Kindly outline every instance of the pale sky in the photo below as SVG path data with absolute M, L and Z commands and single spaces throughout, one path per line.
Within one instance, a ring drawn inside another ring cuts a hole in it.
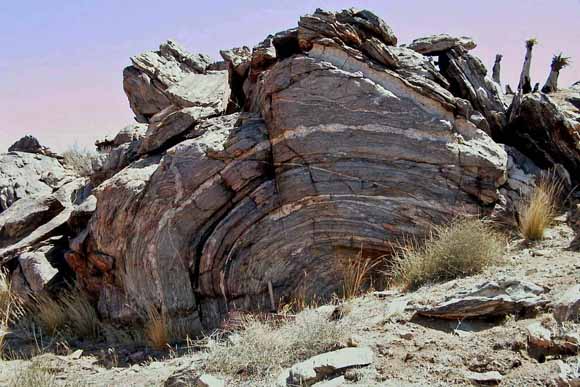
M 524 56 L 524 40 L 534 36 L 541 42 L 534 50 L 532 81 L 543 84 L 547 76 L 552 55 L 561 52 L 572 58 L 572 65 L 561 72 L 560 85 L 567 86 L 580 79 L 580 0 L 495 0 L 481 1 L 431 0 L 383 1 L 309 1 L 305 0 L 281 1 L 252 0 L 236 2 L 217 1 L 203 2 L 188 0 L 91 0 L 0 0 L 0 151 L 5 151 L 9 145 L 25 134 L 35 135 L 41 143 L 61 151 L 72 145 L 91 146 L 96 139 L 117 131 L 131 122 L 133 116 L 122 88 L 122 69 L 130 63 L 129 57 L 143 51 L 157 49 L 160 43 L 170 38 L 175 39 L 191 52 L 203 52 L 219 60 L 219 50 L 244 45 L 253 46 L 269 34 L 295 26 L 300 15 L 311 13 L 318 7 L 331 10 L 337 10 L 350 7 L 367 8 L 383 18 L 393 29 L 401 43 L 408 43 L 414 38 L 437 33 L 473 36 L 479 46 L 473 53 L 481 58 L 490 70 L 496 53 L 503 53 L 502 80 L 515 86 Z

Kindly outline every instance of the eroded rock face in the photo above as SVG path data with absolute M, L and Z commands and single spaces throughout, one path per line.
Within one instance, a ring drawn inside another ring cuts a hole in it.
M 427 57 L 407 48 L 395 47 L 397 37 L 383 21 L 367 11 L 348 10 L 335 13 L 318 10 L 300 20 L 298 28 L 271 35 L 252 50 L 241 48 L 222 52 L 236 98 L 243 100 L 246 113 L 225 115 L 211 103 L 186 106 L 168 90 L 178 83 L 188 95 L 203 94 L 203 83 L 182 81 L 210 75 L 195 66 L 186 71 L 179 59 L 171 67 L 164 53 L 148 54 L 133 60 L 142 72 L 154 77 L 172 103 L 149 115 L 147 132 L 139 139 L 138 158 L 98 187 L 95 193 L 97 206 L 88 228 L 72 240 L 67 260 L 86 288 L 97 297 L 101 315 L 114 320 L 135 320 L 152 305 L 178 322 L 195 329 L 217 326 L 228 311 L 270 309 L 269 286 L 278 300 L 301 294 L 326 298 L 340 289 L 342 276 L 340 262 L 357 254 L 362 247 L 365 255 L 381 255 L 390 251 L 390 243 L 404 236 L 422 236 L 432 224 L 445 221 L 460 213 L 481 213 L 491 209 L 499 196 L 498 189 L 505 181 L 507 154 L 475 125 L 468 102 L 450 93 L 450 83 Z
M 196 267 L 196 258 L 207 236 L 228 210 L 266 179 L 269 151 L 265 126 L 260 119 L 250 119 L 240 127 L 234 127 L 238 114 L 208 120 L 195 138 L 184 141 L 167 151 L 164 155 L 147 158 L 132 164 L 99 187 L 95 194 L 99 204 L 90 224 L 90 238 L 82 252 L 70 260 L 81 259 L 77 266 L 97 269 L 97 278 L 84 278 L 85 282 L 104 299 L 116 297 L 120 294 L 138 308 L 144 308 L 153 303 L 171 316 L 178 316 L 182 322 L 199 328 L 193 278 Z M 114 320 L 125 314 L 125 310 L 110 310 L 114 302 L 100 302 L 101 312 Z M 97 254 L 114 258 L 113 263 L 103 271 L 92 259 Z M 99 286 L 98 279 L 113 270 L 123 279 L 120 284 L 113 281 L 114 277 Z M 92 272 L 83 268 L 85 274 Z
M 487 122 L 484 127 L 478 126 L 483 129 L 489 134 L 496 138 L 499 134 L 506 123 L 506 114 L 507 106 L 503 99 L 503 94 L 500 86 L 487 76 L 487 70 L 480 59 L 467 53 L 462 48 L 453 48 L 439 55 L 439 66 L 442 74 L 446 77 L 450 84 L 450 91 L 456 96 L 468 100 L 474 109 L 483 115 Z M 487 126 L 489 129 L 485 130 Z
M 37 154 L 22 152 L 12 152 L 5 154 L 0 154 L 0 213 L 4 211 L 18 200 L 26 197 L 39 195 L 50 194 L 56 189 L 74 178 L 71 172 L 65 169 L 57 159 L 52 157 Z
M 148 123 L 151 117 L 170 106 L 182 107 L 201 107 L 214 109 L 214 114 L 221 114 L 225 111 L 229 102 L 230 94 L 227 72 L 207 70 L 212 62 L 208 56 L 200 54 L 191 54 L 187 52 L 173 41 L 168 41 L 160 46 L 159 51 L 153 51 L 144 53 L 132 58 L 133 65 L 125 69 L 123 75 L 124 79 L 123 86 L 138 122 Z
M 540 167 L 546 169 L 555 167 L 559 163 L 569 172 L 573 184 L 577 184 L 580 180 L 580 91 L 573 89 L 566 89 L 548 95 L 541 93 L 526 94 L 513 103 L 509 124 L 502 133 L 503 140 L 523 153 L 531 159 Z

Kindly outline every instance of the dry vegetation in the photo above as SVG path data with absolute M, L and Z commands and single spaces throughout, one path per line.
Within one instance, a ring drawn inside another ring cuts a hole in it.
M 100 323 L 96 311 L 89 301 L 87 297 L 83 292 L 77 290 L 73 290 L 64 293 L 56 299 L 46 295 L 36 297 L 35 301 L 30 307 L 30 316 L 36 323 L 50 335 L 54 335 L 60 332 L 65 333 L 70 336 L 82 338 L 96 338 L 99 333 Z
M 360 295 L 372 287 L 372 280 L 377 270 L 384 262 L 384 257 L 380 257 L 376 258 L 363 256 L 363 250 L 362 247 L 359 253 L 355 258 L 350 257 L 345 261 L 341 267 L 343 278 L 343 282 L 342 297 L 347 300 L 356 297 Z
M 549 174 L 542 177 L 532 192 L 523 200 L 518 209 L 519 216 L 519 220 L 518 224 L 521 235 L 528 240 L 538 240 L 543 239 L 545 230 L 551 225 L 557 214 L 558 206 L 558 200 L 562 193 L 563 189 L 563 183 L 552 174 Z
M 62 153 L 63 159 L 64 164 L 69 167 L 74 171 L 80 176 L 85 177 L 91 176 L 94 171 L 94 164 L 99 155 L 96 151 L 93 151 L 76 145 L 71 147 L 67 150 Z
M 9 387 L 55 387 L 62 385 L 57 382 L 56 376 L 44 367 L 39 362 L 35 362 L 30 365 L 23 368 L 17 372 L 10 382 Z
M 504 238 L 488 223 L 476 218 L 458 218 L 446 226 L 436 226 L 422 245 L 414 241 L 408 241 L 397 247 L 398 253 L 392 265 L 392 283 L 404 286 L 409 289 L 415 289 L 425 284 L 443 281 L 478 273 L 488 266 L 498 261 L 504 252 L 506 243 Z
M 5 338 L 9 331 L 11 325 L 24 314 L 24 311 L 21 303 L 17 297 L 12 293 L 11 285 L 5 272 L 0 270 L 0 358 L 2 358 L 2 352 L 4 345 Z
M 336 348 L 337 344 L 346 341 L 350 335 L 349 328 L 340 322 L 330 321 L 326 317 L 314 310 L 305 310 L 293 319 L 289 318 L 281 324 L 249 318 L 244 321 L 241 330 L 229 335 L 217 334 L 208 338 L 208 349 L 205 361 L 205 368 L 207 372 L 221 374 L 236 378 L 250 378 L 254 380 L 266 380 L 278 375 L 282 369 L 307 358 Z
M 151 307 L 147 314 L 147 320 L 145 326 L 145 337 L 151 346 L 157 349 L 163 349 L 169 344 L 172 338 L 172 331 L 170 325 L 165 315 L 161 313 L 155 308 Z

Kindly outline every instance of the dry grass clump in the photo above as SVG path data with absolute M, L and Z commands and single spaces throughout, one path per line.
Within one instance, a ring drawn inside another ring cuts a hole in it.
M 84 292 L 77 290 L 73 290 L 65 293 L 56 299 L 46 295 L 36 296 L 34 304 L 30 307 L 32 319 L 36 322 L 52 336 L 59 332 L 65 332 L 75 337 L 88 338 L 94 338 L 98 336 L 100 327 L 100 323 L 96 311 L 88 299 Z
M 50 362 L 50 358 L 46 358 L 43 356 L 34 359 L 29 363 L 23 366 L 17 370 L 13 377 L 9 380 L 8 387 L 83 387 L 88 385 L 80 380 L 70 380 L 64 381 L 58 379 L 54 369 Z
M 341 269 L 343 277 L 343 283 L 342 294 L 343 298 L 348 300 L 361 295 L 366 290 L 372 287 L 372 279 L 373 275 L 384 262 L 384 257 L 363 257 L 363 250 L 361 247 L 359 254 L 355 257 L 350 257 L 341 265 Z
M 74 145 L 62 153 L 63 159 L 64 164 L 69 167 L 74 171 L 80 176 L 85 177 L 91 176 L 94 172 L 94 162 L 98 159 L 99 155 L 96 151 L 88 150 L 90 149 L 83 148 L 77 145 Z
M 415 289 L 427 283 L 444 281 L 481 272 L 485 268 L 498 260 L 505 250 L 505 239 L 487 223 L 477 218 L 458 218 L 448 225 L 435 227 L 423 244 L 419 245 L 415 242 L 407 242 L 397 247 L 398 253 L 394 259 L 391 281 L 395 284 L 400 284 L 409 289 Z
M 8 387 L 53 387 L 62 386 L 58 382 L 56 376 L 47 369 L 37 362 L 33 362 L 33 363 L 19 370 L 9 382 Z
M 156 349 L 164 349 L 170 342 L 172 337 L 170 324 L 164 313 L 160 313 L 155 307 L 151 307 L 147 313 L 147 320 L 145 326 L 145 336 L 149 344 Z
M 0 356 L 4 345 L 5 338 L 9 331 L 10 327 L 24 312 L 20 300 L 12 293 L 11 284 L 5 272 L 0 269 Z
M 521 234 L 526 240 L 539 240 L 543 239 L 545 230 L 550 226 L 557 214 L 558 206 L 558 202 L 563 190 L 563 183 L 552 174 L 549 174 L 542 177 L 532 192 L 526 197 L 522 201 L 518 207 L 518 212 L 519 216 L 518 227 Z
M 244 321 L 242 330 L 229 336 L 219 335 L 208 338 L 208 350 L 204 368 L 208 372 L 218 373 L 238 378 L 246 378 L 250 377 L 254 380 L 266 380 L 275 376 L 284 368 L 313 356 L 336 348 L 337 343 L 346 341 L 349 336 L 349 328 L 339 321 L 329 321 L 327 317 L 314 310 L 307 310 L 292 318 L 279 325 L 249 317 Z

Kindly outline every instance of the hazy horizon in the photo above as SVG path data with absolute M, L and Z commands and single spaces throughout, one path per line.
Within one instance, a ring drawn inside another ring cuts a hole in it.
M 557 5 L 537 0 L 517 1 L 458 2 L 451 0 L 432 2 L 413 0 L 404 3 L 377 1 L 318 1 L 296 0 L 289 4 L 253 0 L 234 4 L 213 3 L 199 4 L 183 0 L 162 2 L 143 0 L 112 1 L 60 1 L 57 7 L 54 2 L 22 0 L 17 3 L 0 4 L 0 40 L 3 50 L 0 66 L 0 153 L 24 134 L 33 134 L 43 144 L 60 151 L 76 143 L 82 146 L 92 146 L 95 140 L 116 132 L 134 120 L 122 87 L 122 69 L 130 63 L 129 57 L 148 50 L 156 50 L 160 43 L 168 39 L 175 39 L 189 51 L 205 53 L 220 61 L 219 50 L 244 45 L 252 47 L 272 33 L 296 26 L 299 16 L 313 12 L 317 7 L 334 10 L 351 7 L 368 8 L 386 21 L 393 29 L 401 45 L 419 37 L 439 33 L 472 36 L 479 46 L 471 53 L 481 58 L 490 72 L 496 53 L 503 53 L 502 82 L 515 88 L 524 57 L 524 41 L 531 37 L 537 38 L 540 44 L 534 49 L 532 80 L 542 85 L 547 77 L 552 56 L 560 52 L 572 58 L 571 66 L 563 70 L 560 76 L 560 87 L 567 87 L 580 79 L 580 28 L 576 25 L 580 12 L 580 0 L 561 0 Z

